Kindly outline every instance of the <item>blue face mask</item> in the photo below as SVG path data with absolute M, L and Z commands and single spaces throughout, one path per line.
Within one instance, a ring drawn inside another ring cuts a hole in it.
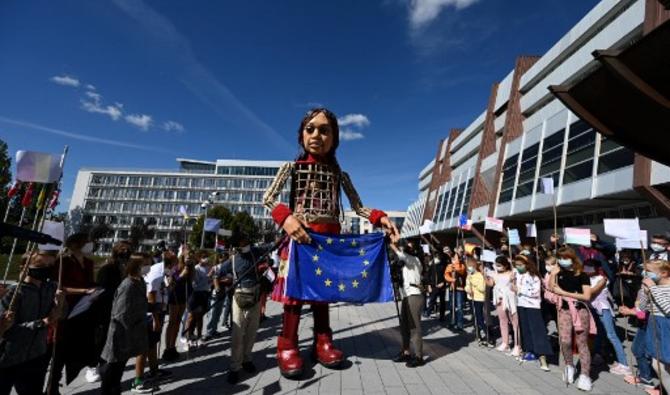
M 565 269 L 568 269 L 572 267 L 573 263 L 571 259 L 558 259 L 558 262 L 559 266 Z
M 643 271 L 643 276 L 650 279 L 656 283 L 658 283 L 659 279 L 659 275 L 657 273 L 648 271 Z

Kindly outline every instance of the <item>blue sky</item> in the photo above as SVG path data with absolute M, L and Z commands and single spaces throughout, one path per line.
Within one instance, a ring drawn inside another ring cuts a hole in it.
M 313 105 L 325 105 L 346 121 L 342 128 L 349 138 L 341 143 L 338 155 L 342 167 L 350 173 L 366 206 L 404 210 L 417 196 L 417 173 L 434 157 L 437 142 L 452 128 L 465 127 L 484 109 L 492 82 L 502 79 L 510 71 L 518 54 L 543 54 L 598 2 L 591 0 L 502 0 L 258 1 L 44 1 L 4 2 L 0 7 L 0 136 L 8 142 L 11 153 L 21 149 L 60 153 L 64 145 L 70 145 L 62 196 L 68 200 L 79 167 L 176 168 L 176 156 L 212 161 L 218 158 L 289 160 L 297 154 L 296 129 L 304 112 Z

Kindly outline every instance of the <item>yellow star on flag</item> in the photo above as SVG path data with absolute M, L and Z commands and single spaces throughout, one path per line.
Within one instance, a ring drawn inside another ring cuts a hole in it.
M 359 255 L 362 256 L 366 255 L 365 254 L 365 251 L 362 247 L 359 251 Z
M 363 270 L 365 271 L 361 272 L 363 278 L 367 278 L 368 274 L 367 270 Z
M 359 284 L 360 283 L 356 280 L 353 280 L 352 282 L 352 286 L 355 288 L 357 288 Z
M 366 267 L 368 265 L 370 264 L 369 260 L 364 260 L 363 263 Z
M 322 270 L 321 269 L 317 267 L 317 269 L 315 271 L 316 275 L 319 276 L 322 274 Z
M 331 238 L 327 238 L 326 241 L 328 245 L 329 243 L 329 245 L 333 243 L 333 239 Z
M 312 259 L 313 259 L 313 262 L 317 262 L 319 261 L 319 257 L 318 255 L 314 255 Z
M 341 283 L 340 283 L 338 287 L 338 288 L 340 292 L 344 292 L 346 288 L 345 284 Z
M 351 245 L 352 247 L 356 247 L 358 244 L 356 240 L 352 240 Z
M 330 287 L 332 283 L 333 282 L 329 279 L 326 279 L 324 282 L 326 287 Z
M 318 246 L 318 250 L 323 251 L 323 249 L 324 249 L 322 245 L 319 244 Z

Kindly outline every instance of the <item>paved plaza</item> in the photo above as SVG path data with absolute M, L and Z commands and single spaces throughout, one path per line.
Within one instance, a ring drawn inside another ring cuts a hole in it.
M 281 322 L 281 305 L 268 301 L 268 319 L 261 324 L 253 358 L 259 370 L 254 376 L 242 375 L 240 383 L 232 388 L 226 381 L 226 371 L 229 360 L 229 335 L 209 342 L 205 348 L 184 355 L 184 359 L 167 367 L 174 373 L 174 379 L 162 385 L 156 393 L 169 394 L 307 394 L 491 394 L 581 394 L 573 385 L 567 388 L 562 382 L 559 368 L 551 364 L 551 372 L 542 372 L 537 363 L 518 364 L 510 357 L 491 349 L 481 348 L 471 341 L 473 337 L 470 328 L 466 334 L 454 334 L 436 319 L 424 319 L 423 324 L 425 353 L 428 359 L 426 366 L 412 370 L 390 360 L 399 350 L 400 338 L 396 311 L 393 303 L 358 306 L 343 304 L 331 305 L 331 321 L 336 342 L 349 358 L 342 370 L 331 370 L 309 361 L 312 321 L 309 309 L 305 306 L 300 331 L 302 355 L 306 358 L 307 368 L 304 377 L 299 381 L 288 380 L 280 376 L 274 356 L 277 335 Z M 598 369 L 591 369 L 594 380 L 593 394 L 643 394 L 642 390 L 624 383 L 622 378 Z M 62 393 L 85 394 L 98 394 L 99 383 L 92 385 L 83 381 L 83 371 L 79 378 Z M 123 378 L 125 387 L 129 394 L 130 382 L 134 375 L 132 365 L 128 366 Z

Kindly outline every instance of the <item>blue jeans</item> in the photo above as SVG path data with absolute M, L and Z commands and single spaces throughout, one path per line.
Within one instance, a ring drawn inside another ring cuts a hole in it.
M 219 296 L 218 298 L 211 298 L 210 302 L 210 306 L 214 306 L 210 309 L 209 316 L 209 320 L 207 325 L 207 329 L 206 333 L 209 335 L 214 335 L 217 331 L 219 323 L 223 312 L 223 322 L 225 323 L 228 318 L 230 314 L 231 306 L 231 298 L 229 292 L 225 292 L 223 296 Z M 218 301 L 217 305 L 215 303 Z
M 632 352 L 636 359 L 638 366 L 638 377 L 648 380 L 652 380 L 652 372 L 651 361 L 646 352 L 646 325 L 639 327 L 632 343 Z
M 623 365 L 628 366 L 626 356 L 621 342 L 616 332 L 614 320 L 610 309 L 603 309 L 601 314 L 597 314 L 597 311 L 594 311 L 599 319 L 599 330 L 594 342 L 594 352 L 600 353 L 602 349 L 602 345 L 605 335 L 612 345 L 616 354 L 617 361 Z M 604 329 L 604 333 L 600 328 Z
M 460 329 L 463 329 L 464 325 L 464 316 L 463 307 L 465 295 L 464 291 L 457 290 L 451 292 L 453 297 L 455 293 L 455 300 L 451 302 L 455 304 L 455 316 L 456 322 L 455 326 Z

